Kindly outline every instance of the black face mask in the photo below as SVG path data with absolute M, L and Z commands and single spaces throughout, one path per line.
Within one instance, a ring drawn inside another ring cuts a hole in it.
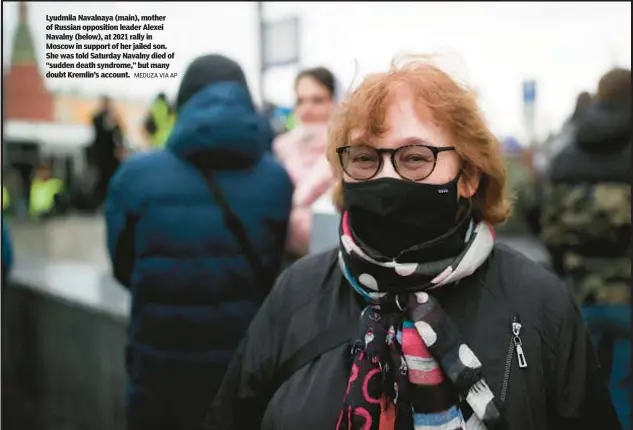
M 343 182 L 344 207 L 349 213 L 351 228 L 361 241 L 388 257 L 394 257 L 407 248 L 431 241 L 455 228 L 460 207 L 457 186 L 460 174 L 449 183 L 439 185 L 419 183 L 393 178 L 383 178 L 355 183 Z M 460 241 L 463 245 L 463 236 Z

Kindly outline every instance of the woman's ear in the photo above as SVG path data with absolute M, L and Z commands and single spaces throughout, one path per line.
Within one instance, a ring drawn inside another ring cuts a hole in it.
M 477 191 L 479 187 L 481 179 L 481 173 L 477 169 L 465 167 L 463 173 L 459 179 L 458 186 L 458 192 L 460 196 L 465 199 L 469 199 L 473 197 Z

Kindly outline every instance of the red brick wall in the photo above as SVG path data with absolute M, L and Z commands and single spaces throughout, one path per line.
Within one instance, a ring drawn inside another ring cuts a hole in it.
M 4 102 L 5 118 L 10 119 L 45 121 L 54 121 L 54 107 L 53 96 L 46 88 L 36 65 L 13 65 L 4 79 L 5 98 Z

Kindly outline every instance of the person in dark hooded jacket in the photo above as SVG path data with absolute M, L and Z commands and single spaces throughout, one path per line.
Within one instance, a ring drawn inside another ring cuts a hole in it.
M 205 407 L 213 397 L 240 340 L 269 290 L 280 268 L 292 198 L 293 186 L 284 168 L 262 149 L 271 137 L 264 120 L 257 114 L 242 70 L 234 61 L 219 55 L 197 57 L 188 68 L 181 83 L 176 104 L 177 119 L 166 145 L 166 150 L 134 155 L 125 162 L 112 180 L 106 207 L 108 248 L 116 278 L 131 290 L 132 302 L 126 365 L 129 378 L 127 394 L 127 428 L 131 430 L 184 430 L 195 427 L 203 415 Z
M 631 428 L 631 376 L 630 371 L 631 349 L 631 318 L 630 299 L 631 277 L 631 168 L 630 161 L 631 139 L 631 70 L 615 69 L 605 75 L 599 83 L 596 99 L 578 118 L 575 139 L 553 159 L 549 175 L 549 184 L 546 188 L 542 219 L 542 238 L 554 257 L 554 267 L 572 289 L 581 305 L 598 352 L 604 375 L 609 384 L 614 402 L 624 427 Z

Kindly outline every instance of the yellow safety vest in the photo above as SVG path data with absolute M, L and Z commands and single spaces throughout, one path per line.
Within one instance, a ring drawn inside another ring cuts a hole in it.
M 165 102 L 158 100 L 152 104 L 150 111 L 156 127 L 156 131 L 151 135 L 150 140 L 152 147 L 159 149 L 164 147 L 175 122 L 175 115 L 169 111 L 169 107 Z
M 53 209 L 56 194 L 60 193 L 63 189 L 63 183 L 60 179 L 54 178 L 43 180 L 35 178 L 32 183 L 30 194 L 30 204 L 29 213 L 33 218 L 48 212 Z
M 10 207 L 11 203 L 10 195 L 8 191 L 5 186 L 3 186 L 2 191 L 2 210 L 4 211 L 8 209 Z
M 286 123 L 285 125 L 287 130 L 290 131 L 294 129 L 298 124 L 298 121 L 294 113 L 290 115 L 289 115 L 286 121 Z

